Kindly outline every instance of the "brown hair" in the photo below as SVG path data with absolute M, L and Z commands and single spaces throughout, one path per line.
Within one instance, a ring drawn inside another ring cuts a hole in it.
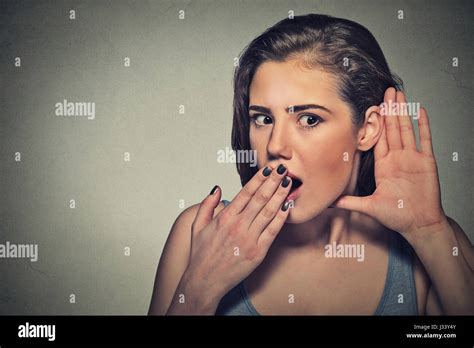
M 292 19 L 284 19 L 268 29 L 249 44 L 240 55 L 239 64 L 234 73 L 234 89 L 232 143 L 233 150 L 250 150 L 248 109 L 249 105 L 249 89 L 254 73 L 261 64 L 268 61 L 282 62 L 300 57 L 307 68 L 320 68 L 335 75 L 339 83 L 338 90 L 342 100 L 348 103 L 352 111 L 352 120 L 355 130 L 363 125 L 366 110 L 373 105 L 379 105 L 383 100 L 385 90 L 391 86 L 400 91 L 403 87 L 403 81 L 391 72 L 381 49 L 373 35 L 363 26 L 355 22 L 325 15 L 309 14 L 302 16 L 296 16 Z M 357 183 L 357 192 L 361 195 L 371 195 L 375 189 L 373 148 L 362 153 Z M 243 186 L 256 174 L 258 167 L 251 167 L 249 163 L 237 163 L 237 169 Z

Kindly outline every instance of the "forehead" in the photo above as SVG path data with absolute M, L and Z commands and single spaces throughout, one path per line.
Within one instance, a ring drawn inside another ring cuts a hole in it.
M 337 81 L 333 75 L 320 69 L 309 69 L 303 66 L 301 60 L 293 60 L 284 62 L 276 62 L 272 61 L 261 64 L 257 69 L 251 83 L 249 92 L 250 104 L 256 104 L 274 107 L 302 104 L 312 100 L 320 102 L 339 99 L 337 92 Z

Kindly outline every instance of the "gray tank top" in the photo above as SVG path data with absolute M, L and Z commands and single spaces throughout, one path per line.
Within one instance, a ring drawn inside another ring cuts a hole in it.
M 418 315 L 415 284 L 412 267 L 413 257 L 413 250 L 406 240 L 396 232 L 392 231 L 389 236 L 389 253 L 387 274 L 384 289 L 379 303 L 374 315 Z M 246 316 L 260 315 L 252 304 L 242 280 L 222 298 L 216 311 L 216 315 L 248 315 Z M 223 200 L 226 207 L 230 201 Z

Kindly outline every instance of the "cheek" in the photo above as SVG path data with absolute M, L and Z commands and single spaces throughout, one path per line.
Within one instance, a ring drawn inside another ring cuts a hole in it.
M 343 190 L 349 184 L 353 163 L 353 159 L 356 148 L 356 144 L 355 139 L 351 130 L 343 132 L 336 130 L 326 134 L 318 139 L 318 144 L 313 144 L 311 153 L 307 153 L 305 157 L 305 170 L 311 179 L 310 185 L 321 194 L 325 193 L 324 196 L 333 194 Z

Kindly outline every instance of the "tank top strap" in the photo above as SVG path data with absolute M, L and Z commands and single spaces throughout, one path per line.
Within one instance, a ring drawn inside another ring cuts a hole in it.
M 379 305 L 374 315 L 418 315 L 416 292 L 413 270 L 413 259 L 414 251 L 407 241 L 398 233 L 394 231 L 389 231 L 389 262 L 385 285 Z

